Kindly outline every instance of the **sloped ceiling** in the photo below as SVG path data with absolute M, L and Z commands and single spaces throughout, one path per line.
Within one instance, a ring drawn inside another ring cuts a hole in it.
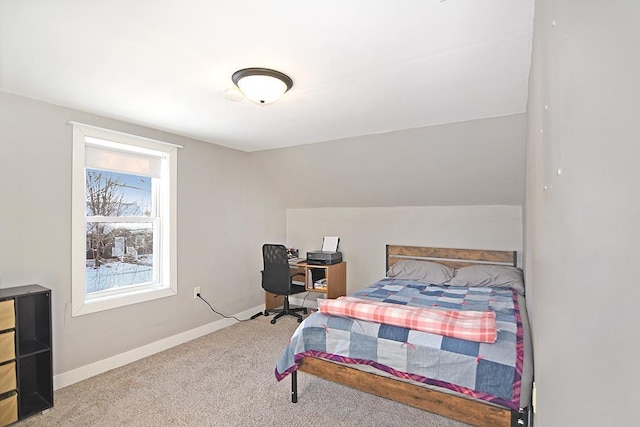
M 378 134 L 525 112 L 533 20 L 533 0 L 361 0 L 341 1 L 187 0 L 183 1 L 127 0 L 91 1 L 59 0 L 3 0 L 0 4 L 0 90 L 242 150 L 253 151 L 350 138 Z M 286 73 L 295 81 L 292 90 L 281 100 L 265 107 L 246 101 L 232 102 L 223 98 L 234 71 L 247 67 L 269 67 Z M 362 188 L 363 199 L 373 189 Z
M 259 151 L 249 154 L 275 184 L 288 208 L 428 206 L 479 205 L 521 205 L 523 200 L 526 126 L 526 114 L 515 115 L 456 123 L 279 149 Z

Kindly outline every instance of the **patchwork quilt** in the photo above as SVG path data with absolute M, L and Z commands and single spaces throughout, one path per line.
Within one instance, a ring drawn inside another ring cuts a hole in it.
M 353 297 L 375 301 L 412 306 L 451 310 L 494 312 L 498 333 L 495 343 L 483 343 L 429 333 L 402 327 L 316 312 L 306 318 L 296 331 L 278 361 L 275 371 L 276 378 L 280 380 L 297 369 L 297 361 L 310 356 L 342 363 L 368 365 L 397 377 L 446 388 L 465 395 L 517 410 L 519 406 L 523 360 L 523 332 L 516 292 L 508 288 L 470 287 L 453 287 L 442 285 L 433 285 L 385 277 L 369 287 L 352 294 Z

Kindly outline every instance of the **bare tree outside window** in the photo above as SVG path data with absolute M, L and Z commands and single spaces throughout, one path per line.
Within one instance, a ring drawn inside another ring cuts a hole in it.
M 110 288 L 137 284 L 151 281 L 153 277 L 153 221 L 150 210 L 151 200 L 151 177 L 146 177 L 93 169 L 86 169 L 86 206 L 87 292 L 93 292 Z
M 102 216 L 106 217 L 121 216 L 124 196 L 121 187 L 122 183 L 120 177 L 114 179 L 112 173 L 105 177 L 101 171 L 93 170 L 87 170 L 86 181 L 87 216 Z M 102 264 L 103 255 L 106 241 L 111 230 L 107 227 L 106 223 L 100 222 L 87 223 L 88 248 L 92 253 L 94 261 L 94 268 L 99 268 Z

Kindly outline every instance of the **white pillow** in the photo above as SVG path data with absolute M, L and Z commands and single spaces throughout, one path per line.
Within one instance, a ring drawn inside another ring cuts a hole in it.
M 475 265 L 456 269 L 453 278 L 445 284 L 453 286 L 486 287 L 509 287 L 515 290 L 522 295 L 524 295 L 524 286 L 522 270 L 518 268 L 509 266 L 483 265 Z
M 452 278 L 454 273 L 454 269 L 445 265 L 429 261 L 413 260 L 400 260 L 387 271 L 387 276 L 399 279 L 411 280 L 424 283 L 437 284 L 443 284 Z

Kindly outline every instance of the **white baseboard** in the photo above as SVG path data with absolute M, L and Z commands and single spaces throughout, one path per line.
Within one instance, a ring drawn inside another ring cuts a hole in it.
M 119 367 L 192 340 L 224 328 L 238 322 L 233 319 L 224 318 L 213 322 L 160 340 L 120 354 L 53 376 L 53 382 L 54 390 L 59 389 L 99 374 Z M 265 310 L 263 304 L 236 314 L 235 317 L 242 319 L 248 318 L 257 312 Z

